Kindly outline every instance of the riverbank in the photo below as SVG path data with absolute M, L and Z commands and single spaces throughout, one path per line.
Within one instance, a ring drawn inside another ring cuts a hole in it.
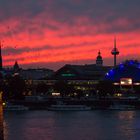
M 72 105 L 84 105 L 92 107 L 94 109 L 107 109 L 111 106 L 116 105 L 125 105 L 134 106 L 135 109 L 140 109 L 140 100 L 138 99 L 131 99 L 127 98 L 129 99 L 123 98 L 125 99 L 110 98 L 94 99 L 79 99 L 63 98 L 56 99 L 52 98 L 48 98 L 47 100 L 37 101 L 24 101 L 26 100 L 20 101 L 9 101 L 13 104 L 23 105 L 28 107 L 29 109 L 34 110 L 42 110 L 47 109 L 50 105 L 54 105 L 61 101 L 62 102 L 65 104 Z

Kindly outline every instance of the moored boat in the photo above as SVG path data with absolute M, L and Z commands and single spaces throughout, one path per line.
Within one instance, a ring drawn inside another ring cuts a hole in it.
M 29 109 L 28 107 L 22 105 L 18 105 L 8 104 L 4 106 L 3 105 L 3 110 L 6 111 L 25 111 Z
M 48 107 L 48 110 L 55 111 L 86 111 L 91 110 L 91 107 L 90 107 L 83 105 L 71 105 L 59 104 L 61 105 L 57 104 L 59 105 L 50 105 L 52 106 Z
M 135 110 L 135 106 L 130 105 L 118 104 L 114 104 L 116 105 L 112 105 L 107 109 L 112 110 L 125 110 L 123 111 L 127 110 L 125 111 L 130 110 Z

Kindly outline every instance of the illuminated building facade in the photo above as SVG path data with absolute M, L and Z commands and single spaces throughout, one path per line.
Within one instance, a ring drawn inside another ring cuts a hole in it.
M 77 65 L 73 65 L 67 64 L 65 65 L 57 71 L 55 73 L 52 77 L 51 79 L 53 82 L 57 83 L 57 82 L 64 83 L 70 87 L 74 90 L 73 92 L 75 95 L 78 91 L 81 94 L 88 95 L 88 94 L 96 92 L 96 87 L 99 82 L 100 81 L 102 80 L 109 69 L 113 68 L 109 66 L 103 66 L 103 61 L 100 50 L 96 58 L 96 63 L 94 64 Z M 49 79 L 48 81 L 50 81 Z
M 56 80 L 62 80 L 66 82 L 70 85 L 74 87 L 75 90 L 80 90 L 85 93 L 92 92 L 95 90 L 96 86 L 99 82 L 99 81 L 103 79 L 105 74 L 105 73 L 112 67 L 99 65 L 93 64 L 89 65 L 66 65 L 60 69 L 55 73 L 54 78 Z
M 109 71 L 105 76 L 105 80 L 113 81 L 112 82 L 113 84 L 120 87 L 120 89 L 125 90 L 125 89 L 129 89 L 134 90 L 134 89 L 139 87 L 140 85 L 140 63 L 136 60 L 129 60 L 125 61 L 126 62 L 120 64 L 114 68 L 110 70 Z

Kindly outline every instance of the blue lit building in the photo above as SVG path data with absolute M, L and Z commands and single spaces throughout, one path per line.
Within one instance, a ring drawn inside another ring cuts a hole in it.
M 106 73 L 105 78 L 105 80 L 110 81 L 115 85 L 119 85 L 121 87 L 131 87 L 133 89 L 134 86 L 140 86 L 140 63 L 136 60 L 128 60 L 120 64 L 114 68 L 108 71 L 108 73 Z

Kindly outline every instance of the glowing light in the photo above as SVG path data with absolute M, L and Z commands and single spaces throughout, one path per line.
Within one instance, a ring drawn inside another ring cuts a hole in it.
M 125 68 L 124 67 L 124 64 L 120 64 L 119 67 L 121 69 Z
M 1 104 L 4 106 L 6 106 L 6 103 L 4 102 Z
M 113 83 L 113 85 L 119 85 L 121 83 Z
M 111 68 L 110 73 L 114 73 L 114 70 L 112 69 Z
M 109 76 L 109 73 L 106 73 L 106 76 Z
M 60 93 L 52 93 L 52 96 L 60 96 Z
M 118 92 L 117 96 L 120 97 L 123 95 L 119 93 Z
M 115 70 L 111 69 L 108 74 L 108 77 L 110 75 L 114 75 L 114 71 Z
M 114 95 L 117 97 L 121 97 L 123 95 L 120 93 L 115 93 Z
M 69 74 L 71 73 L 67 74 L 62 74 L 62 76 L 67 77 L 72 77 L 76 75 L 74 74 Z
M 140 85 L 140 83 L 134 83 L 134 85 Z
M 130 60 L 129 63 L 130 65 L 134 65 L 134 61 L 132 60 Z
M 122 85 L 132 85 L 132 79 L 130 78 L 121 78 L 120 83 Z

